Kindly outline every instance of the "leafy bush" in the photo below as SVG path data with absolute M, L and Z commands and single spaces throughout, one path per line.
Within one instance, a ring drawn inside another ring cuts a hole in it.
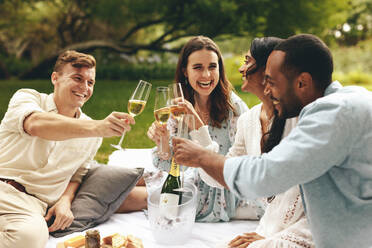
M 359 43 L 355 46 L 349 47 L 332 47 L 331 50 L 333 55 L 334 61 L 335 71 L 341 71 L 344 73 L 348 73 L 354 71 L 358 71 L 366 73 L 372 73 L 372 61 L 370 58 L 372 53 L 372 49 L 371 40 L 367 40 L 369 41 Z
M 174 77 L 176 65 L 172 64 L 161 64 L 157 63 L 151 64 L 150 63 L 136 64 L 110 63 L 112 64 L 97 65 L 97 72 L 96 74 L 98 79 L 123 80 L 134 80 L 150 78 L 151 79 L 162 79 L 166 78 L 169 79 Z
M 230 82 L 235 86 L 240 86 L 242 83 L 242 76 L 239 72 L 238 70 L 244 61 L 243 54 L 240 56 L 235 56 L 229 57 L 224 59 L 225 71 Z
M 10 57 L 0 56 L 0 58 L 8 71 L 10 75 L 18 75 L 27 70 L 30 68 L 31 68 L 31 64 L 29 61 L 16 59 L 15 57 Z
M 334 80 L 337 80 L 344 85 L 357 85 L 365 87 L 371 90 L 372 88 L 372 74 L 365 73 L 359 70 L 354 70 L 356 71 L 351 71 L 347 73 L 340 72 L 338 71 L 334 72 L 333 77 Z

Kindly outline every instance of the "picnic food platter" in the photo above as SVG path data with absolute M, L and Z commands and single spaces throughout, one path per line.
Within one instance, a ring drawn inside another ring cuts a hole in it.
M 81 235 L 76 236 L 66 240 L 57 244 L 57 248 L 143 248 L 142 240 L 132 235 L 124 235 L 117 233 L 104 237 L 101 241 L 100 235 L 98 230 L 88 230 L 85 236 Z

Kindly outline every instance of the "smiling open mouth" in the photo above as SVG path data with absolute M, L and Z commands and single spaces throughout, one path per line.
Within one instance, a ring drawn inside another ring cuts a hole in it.
M 73 92 L 73 94 L 77 96 L 82 98 L 86 98 L 87 95 L 86 94 L 76 93 L 78 92 Z
M 272 101 L 274 105 L 276 105 L 280 103 L 280 101 L 279 101 L 275 98 L 271 96 L 270 98 Z
M 211 84 L 212 86 L 213 81 L 201 82 L 203 81 L 199 81 L 197 82 L 199 86 L 203 88 L 208 88 Z

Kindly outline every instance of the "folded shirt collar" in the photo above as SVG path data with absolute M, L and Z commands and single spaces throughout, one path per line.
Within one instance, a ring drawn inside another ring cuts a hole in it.
M 54 100 L 54 94 L 52 93 L 47 96 L 46 105 L 46 110 L 47 112 L 51 112 L 58 113 L 58 110 Z M 81 110 L 79 107 L 78 110 L 75 116 L 75 118 L 79 119 L 81 115 Z
M 335 81 L 331 83 L 326 89 L 324 93 L 324 96 L 331 94 L 335 92 L 341 88 L 343 87 L 340 83 L 339 81 Z

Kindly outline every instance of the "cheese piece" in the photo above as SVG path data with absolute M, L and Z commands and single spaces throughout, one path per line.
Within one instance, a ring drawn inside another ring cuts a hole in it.
M 77 248 L 81 246 L 85 245 L 85 237 L 82 235 L 80 235 L 69 239 L 64 242 L 64 244 L 66 248 L 69 247 Z
M 128 235 L 127 237 L 128 243 L 126 247 L 127 248 L 142 248 L 144 247 L 142 243 L 142 240 L 132 235 Z
M 128 242 L 125 236 L 118 234 L 116 234 L 112 236 L 112 248 L 125 248 Z

